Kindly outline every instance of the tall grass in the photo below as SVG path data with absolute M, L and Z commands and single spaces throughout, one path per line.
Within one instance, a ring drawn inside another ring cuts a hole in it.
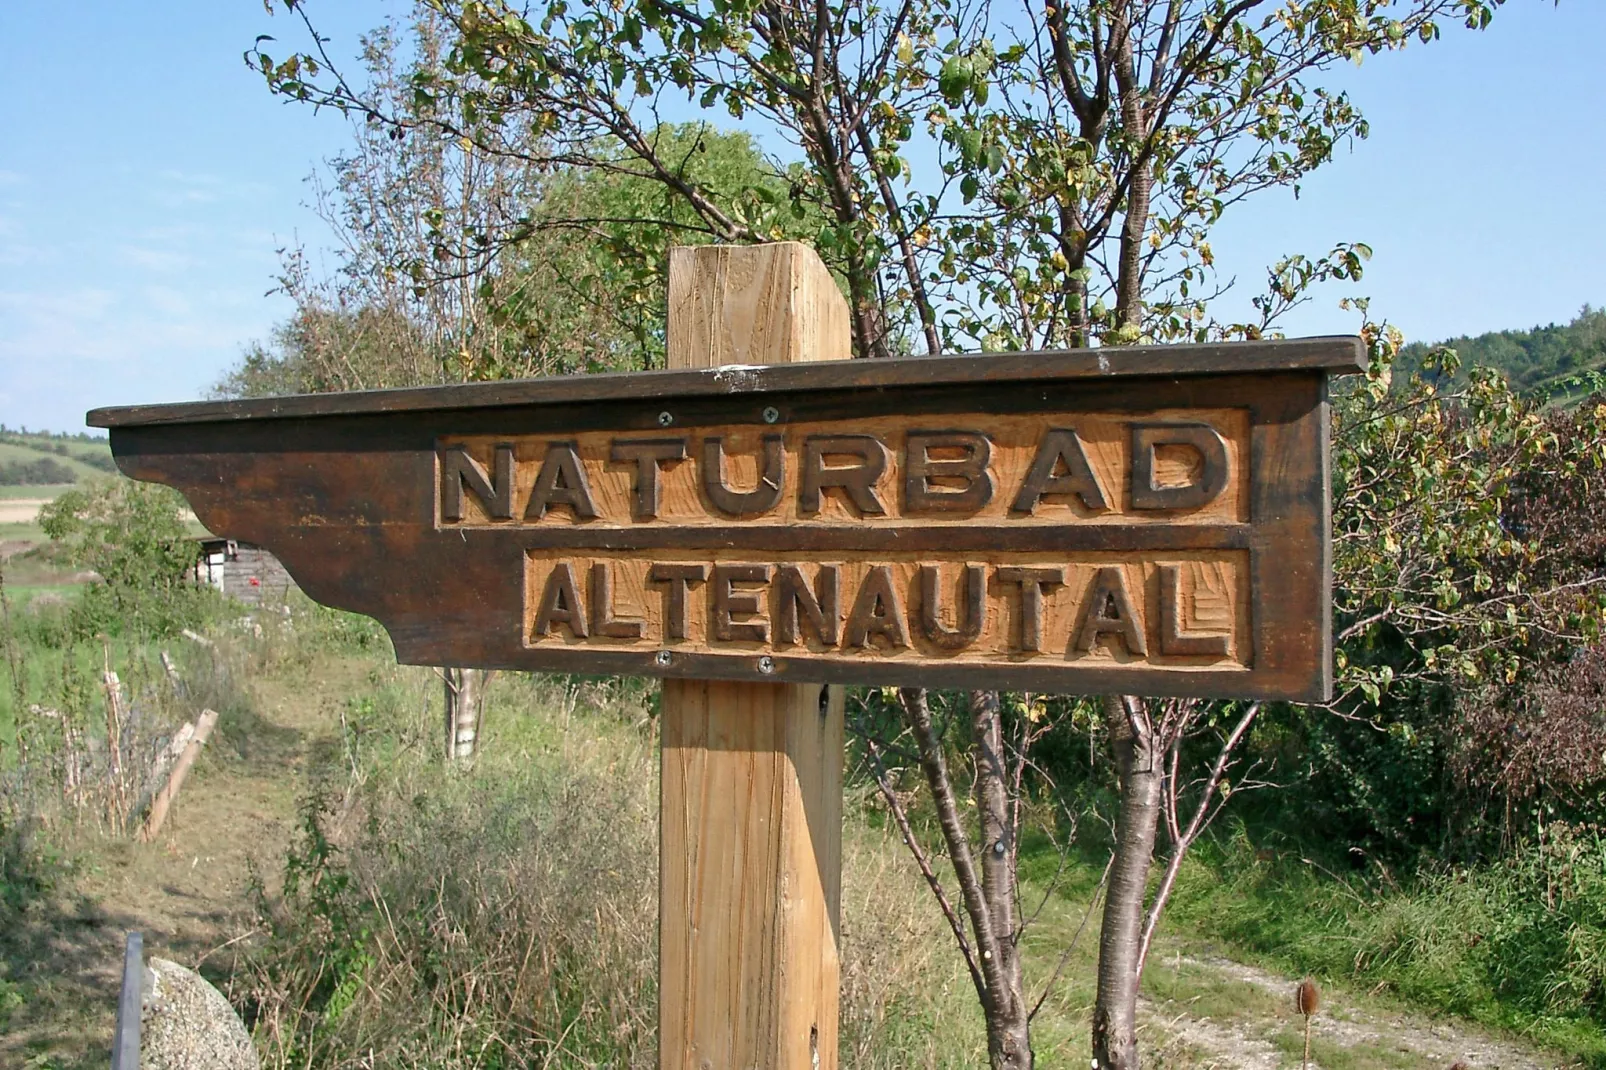
M 651 710 L 656 692 L 641 682 L 505 676 L 491 690 L 482 755 L 468 771 L 445 768 L 438 749 L 395 745 L 433 727 L 433 714 L 382 686 L 352 698 L 347 711 L 351 776 L 310 800 L 277 890 L 264 878 L 257 893 L 260 940 L 237 966 L 233 996 L 249 1008 L 265 1068 L 656 1066 L 657 767 Z M 884 834 L 852 821 L 844 840 L 842 1064 L 870 1069 L 972 1067 L 986 1057 L 972 993 L 929 896 Z
M 876 829 L 865 822 L 861 799 L 849 796 L 844 834 L 839 1065 L 852 1070 L 961 1070 L 987 1065 L 983 1024 L 970 981 L 945 923 L 889 823 Z
M 508 767 L 456 779 L 424 764 L 392 790 L 366 793 L 358 832 L 343 849 L 330 842 L 321 810 L 309 805 L 301 841 L 287 861 L 282 894 L 260 899 L 259 916 L 269 936 L 250 964 L 247 988 L 256 1008 L 256 1034 L 267 1066 L 503 1067 L 545 1064 L 635 1066 L 650 1062 L 654 867 L 648 831 L 646 787 L 592 769 L 533 763 L 520 772 Z
M 4 639 L 11 648 L 14 669 L 0 698 L 0 805 L 46 827 L 67 825 L 117 837 L 129 835 L 156 788 L 161 772 L 157 758 L 178 725 L 197 713 L 162 667 L 157 647 L 134 636 L 84 637 L 71 627 L 69 606 L 47 602 L 16 608 Z M 108 673 L 115 673 L 117 698 L 114 703 Z
M 25 1047 L 47 1049 L 35 1061 L 41 1066 L 74 1066 L 103 1061 L 103 1052 L 90 1058 L 110 1019 L 100 966 L 107 961 L 99 945 L 106 931 L 87 921 L 99 911 L 99 891 L 88 892 L 85 881 L 120 872 L 143 850 L 126 842 L 171 763 L 154 759 L 175 728 L 208 707 L 222 714 L 202 767 L 201 779 L 219 765 L 244 764 L 246 752 L 267 734 L 255 708 L 251 682 L 276 675 L 293 678 L 316 658 L 337 664 L 342 655 L 383 650 L 383 633 L 369 622 L 301 605 L 249 613 L 220 603 L 200 627 L 201 643 L 178 635 L 160 639 L 127 631 L 109 636 L 84 635 L 71 602 L 53 598 L 12 601 L 0 691 L 0 947 L 0 1064 Z M 103 674 L 109 667 L 118 674 L 124 705 L 113 718 Z M 289 774 L 294 755 L 285 750 L 282 767 Z M 182 930 L 168 938 L 180 943 L 190 934 Z

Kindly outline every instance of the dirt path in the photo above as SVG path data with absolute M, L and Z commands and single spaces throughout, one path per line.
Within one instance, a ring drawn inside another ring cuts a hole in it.
M 358 677 L 358 668 L 335 662 L 307 674 L 313 681 L 268 679 L 255 688 L 251 713 L 225 718 L 197 764 L 156 844 L 147 845 L 90 835 L 68 849 L 86 868 L 61 882 L 56 893 L 31 905 L 21 926 L 0 936 L 15 977 L 27 970 L 34 995 L 0 1034 L 0 1067 L 103 1068 L 109 1047 L 125 932 L 142 931 L 146 956 L 161 956 L 196 967 L 219 982 L 226 977 L 231 943 L 250 928 L 250 885 L 256 874 L 273 885 L 298 818 L 297 807 L 313 776 L 339 759 L 339 710 L 336 697 Z
M 1293 979 L 1220 957 L 1162 962 L 1158 969 L 1187 973 L 1188 986 L 1201 994 L 1189 999 L 1147 1000 L 1144 1009 L 1149 1027 L 1167 1039 L 1163 1051 L 1165 1067 L 1240 1068 L 1247 1070 L 1281 1070 L 1302 1065 L 1303 1021 L 1292 1009 Z M 1469 1070 L 1544 1070 L 1573 1065 L 1512 1039 L 1491 1035 L 1468 1023 L 1387 1008 L 1328 990 L 1324 992 L 1320 1012 L 1312 1018 L 1311 1066 L 1334 1070 L 1423 1070 L 1463 1064 Z
M 0 500 L 0 523 L 30 523 L 37 519 L 40 509 L 52 499 L 46 498 L 36 499 L 8 499 Z

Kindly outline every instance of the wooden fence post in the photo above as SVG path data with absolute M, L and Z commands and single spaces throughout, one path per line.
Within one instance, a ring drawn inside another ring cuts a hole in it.
M 152 842 L 163 826 L 170 807 L 181 788 L 191 767 L 199 755 L 219 717 L 215 711 L 207 709 L 202 711 L 196 723 L 195 731 L 181 753 L 170 773 L 167 781 L 154 797 L 145 822 L 138 834 L 138 840 L 143 843 Z
M 662 704 L 659 1021 L 661 1070 L 836 1070 L 839 966 L 838 947 L 843 750 L 843 698 L 838 686 L 665 679 Z M 840 359 L 850 355 L 848 308 L 829 273 L 813 251 L 795 242 L 756 246 L 681 248 L 671 250 L 667 347 L 669 368 L 693 368 Z

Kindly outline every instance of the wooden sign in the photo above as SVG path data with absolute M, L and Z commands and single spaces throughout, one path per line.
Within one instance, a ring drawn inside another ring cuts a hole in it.
M 661 676 L 659 1064 L 663 1070 L 836 1070 L 844 695 L 835 681 L 1072 692 L 1325 699 L 1330 688 L 1327 376 L 1365 367 L 1356 338 L 846 362 L 849 311 L 827 267 L 804 245 L 779 244 L 671 250 L 666 372 L 95 411 L 124 473 L 180 488 L 211 532 L 271 548 L 313 599 L 380 619 L 404 662 Z
M 89 423 L 112 429 L 112 449 L 128 475 L 178 486 L 210 531 L 269 547 L 314 599 L 379 618 L 406 662 L 656 676 L 1323 700 L 1330 692 L 1327 376 L 1365 367 L 1358 339 L 1328 339 L 715 368 L 313 397 L 96 410 Z

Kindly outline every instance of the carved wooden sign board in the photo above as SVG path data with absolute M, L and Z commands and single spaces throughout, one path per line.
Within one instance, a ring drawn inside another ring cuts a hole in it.
M 88 422 L 106 428 L 123 472 L 182 490 L 209 531 L 267 546 L 313 599 L 381 620 L 404 662 L 606 674 L 1320 700 L 1330 692 L 1328 376 L 1365 367 L 1356 338 L 729 367 L 335 395 L 95 410 Z

